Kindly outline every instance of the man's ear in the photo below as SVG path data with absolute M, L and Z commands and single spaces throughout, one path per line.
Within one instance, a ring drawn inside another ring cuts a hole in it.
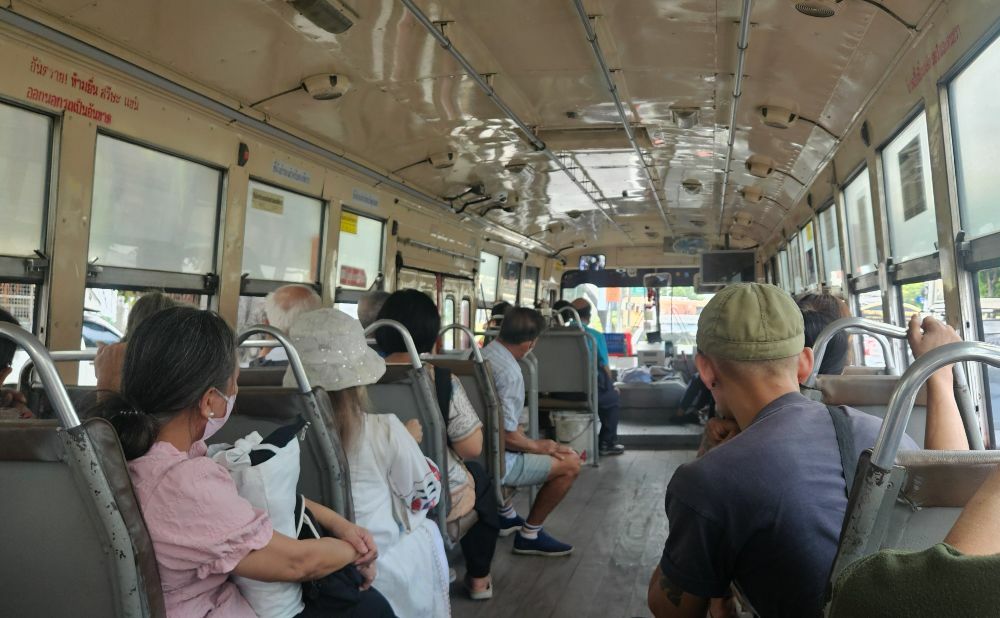
M 709 359 L 699 352 L 695 356 L 695 365 L 699 374 L 699 377 L 707 388 L 711 389 L 716 380 L 716 371 L 714 366 Z
M 813 348 L 805 347 L 802 351 L 799 356 L 797 375 L 798 383 L 802 385 L 811 373 L 814 366 L 814 361 Z

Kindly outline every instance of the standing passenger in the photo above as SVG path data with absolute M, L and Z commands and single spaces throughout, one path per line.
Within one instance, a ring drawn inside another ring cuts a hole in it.
M 448 565 L 439 529 L 425 514 L 438 503 L 440 492 L 440 473 L 430 465 L 399 418 L 392 414 L 370 414 L 365 386 L 378 381 L 385 371 L 385 361 L 368 347 L 361 323 L 339 310 L 327 308 L 304 314 L 292 325 L 289 334 L 301 358 L 310 383 L 330 391 L 335 416 L 328 422 L 338 434 L 348 456 L 351 487 L 357 523 L 371 531 L 380 550 L 375 586 L 386 596 L 396 613 L 404 618 L 441 618 L 450 614 Z M 290 371 L 285 378 L 286 385 L 295 383 Z
M 527 437 L 520 428 L 520 419 L 525 400 L 525 385 L 518 361 L 531 350 L 545 325 L 545 320 L 536 310 L 525 308 L 515 308 L 508 311 L 502 322 L 498 338 L 483 349 L 483 357 L 490 362 L 503 414 L 506 473 L 502 482 L 508 486 L 529 486 L 542 484 L 527 519 L 519 517 L 510 502 L 501 509 L 501 536 L 519 531 L 514 543 L 514 553 L 548 556 L 563 556 L 572 553 L 573 546 L 558 541 L 541 530 L 544 520 L 564 498 L 579 474 L 581 462 L 575 451 L 552 440 L 533 440 Z
M 585 330 L 596 341 L 598 366 L 597 373 L 597 393 L 598 413 L 601 424 L 599 435 L 599 452 L 600 456 L 619 455 L 625 453 L 625 447 L 617 441 L 617 430 L 619 419 L 619 409 L 620 405 L 618 392 L 615 388 L 611 372 L 607 345 L 604 335 L 589 326 L 592 318 L 592 305 L 586 298 L 580 298 L 573 301 L 572 306 L 576 309 Z

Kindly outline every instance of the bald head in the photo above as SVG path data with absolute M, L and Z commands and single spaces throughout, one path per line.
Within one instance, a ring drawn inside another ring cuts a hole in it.
M 584 298 L 578 298 L 572 302 L 572 307 L 577 311 L 583 323 L 589 323 L 591 318 L 592 307 L 589 301 Z
M 279 288 L 268 294 L 265 303 L 265 313 L 268 323 L 282 332 L 287 332 L 297 317 L 302 314 L 319 309 L 322 305 L 322 299 L 311 287 L 297 284 L 291 284 Z

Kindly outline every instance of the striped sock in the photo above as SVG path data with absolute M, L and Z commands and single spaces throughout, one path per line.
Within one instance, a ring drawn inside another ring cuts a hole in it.
M 519 533 L 521 537 L 529 540 L 533 540 L 537 539 L 538 535 L 542 528 L 542 525 L 535 526 L 525 523 L 522 527 Z
M 502 507 L 499 511 L 501 516 L 507 519 L 512 519 L 518 516 L 512 504 L 507 504 Z

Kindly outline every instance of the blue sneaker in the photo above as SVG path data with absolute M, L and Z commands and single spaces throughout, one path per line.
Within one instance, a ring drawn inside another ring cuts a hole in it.
M 512 518 L 507 518 L 500 514 L 500 523 L 499 536 L 504 537 L 508 536 L 520 530 L 525 523 L 523 518 L 518 515 Z
M 573 546 L 558 541 L 543 531 L 539 530 L 538 535 L 536 539 L 526 539 L 522 535 L 518 534 L 514 542 L 513 553 L 527 555 L 534 555 L 554 557 L 559 556 L 566 556 L 573 552 Z

